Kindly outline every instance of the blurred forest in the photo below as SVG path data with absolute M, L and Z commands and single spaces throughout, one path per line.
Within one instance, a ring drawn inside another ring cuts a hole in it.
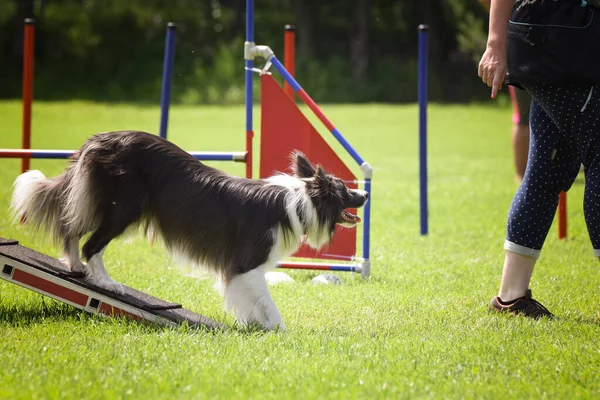
M 0 98 L 20 98 L 22 85 L 23 21 L 28 16 L 36 19 L 34 98 L 39 99 L 85 99 L 103 101 L 128 101 L 159 103 L 167 22 L 176 22 L 177 29 L 172 97 L 174 103 L 198 104 L 205 103 L 227 104 L 243 102 L 244 69 L 243 48 L 245 29 L 245 0 L 0 0 Z M 477 79 L 477 62 L 485 46 L 487 14 L 475 0 L 255 0 L 255 43 L 269 45 L 283 61 L 283 27 L 288 23 L 296 26 L 297 48 L 296 78 L 315 100 L 323 102 L 414 102 L 417 98 L 417 25 L 430 24 L 430 100 L 444 102 L 465 102 L 489 97 L 488 89 Z

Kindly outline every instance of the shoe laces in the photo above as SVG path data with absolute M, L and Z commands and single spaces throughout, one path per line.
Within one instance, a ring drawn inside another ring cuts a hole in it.
M 533 314 L 535 316 L 548 316 L 552 317 L 553 315 L 548 309 L 539 302 L 532 298 L 532 293 L 530 289 L 527 289 L 524 297 L 522 300 L 524 304 L 523 311 L 529 313 Z

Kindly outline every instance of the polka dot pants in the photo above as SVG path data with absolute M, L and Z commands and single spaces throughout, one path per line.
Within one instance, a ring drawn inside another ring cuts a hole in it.
M 585 172 L 584 215 L 595 256 L 600 256 L 600 86 L 581 86 L 523 85 L 533 98 L 531 106 L 530 123 L 530 146 L 525 176 L 513 200 L 509 211 L 505 249 L 520 254 L 538 258 L 556 212 L 560 191 L 567 191 L 575 180 L 583 163 Z

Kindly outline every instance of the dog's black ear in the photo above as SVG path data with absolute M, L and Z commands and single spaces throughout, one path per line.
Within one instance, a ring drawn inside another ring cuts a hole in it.
M 327 173 L 321 165 L 317 165 L 317 170 L 315 174 L 315 180 L 318 184 L 319 186 L 325 190 L 327 190 L 331 187 L 332 183 L 331 179 L 328 175 Z
M 314 177 L 316 172 L 314 167 L 302 152 L 296 151 L 292 156 L 293 163 L 292 164 L 292 168 L 295 175 L 300 178 L 310 178 Z
M 327 178 L 327 173 L 321 165 L 318 165 L 317 168 L 316 174 L 319 178 L 323 178 L 323 179 Z

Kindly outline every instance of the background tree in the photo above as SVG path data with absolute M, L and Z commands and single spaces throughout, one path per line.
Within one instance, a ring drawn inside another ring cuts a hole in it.
M 39 99 L 66 99 L 77 98 L 107 101 L 137 101 L 155 103 L 159 100 L 166 23 L 172 21 L 178 24 L 173 95 L 173 101 L 187 103 L 235 103 L 243 101 L 243 47 L 245 27 L 245 0 L 127 0 L 5 0 L 0 3 L 0 91 L 0 98 L 16 98 L 20 97 L 23 27 L 24 17 L 36 17 L 36 39 L 35 96 Z M 430 24 L 430 59 L 431 99 L 435 101 L 467 101 L 487 97 L 487 91 L 476 79 L 476 59 L 485 44 L 486 14 L 475 0 L 328 0 L 257 0 L 255 8 L 256 42 L 269 45 L 277 54 L 282 54 L 283 26 L 291 23 L 297 26 L 297 76 L 312 96 L 319 101 L 344 102 L 412 102 L 416 100 L 417 26 L 422 23 Z

